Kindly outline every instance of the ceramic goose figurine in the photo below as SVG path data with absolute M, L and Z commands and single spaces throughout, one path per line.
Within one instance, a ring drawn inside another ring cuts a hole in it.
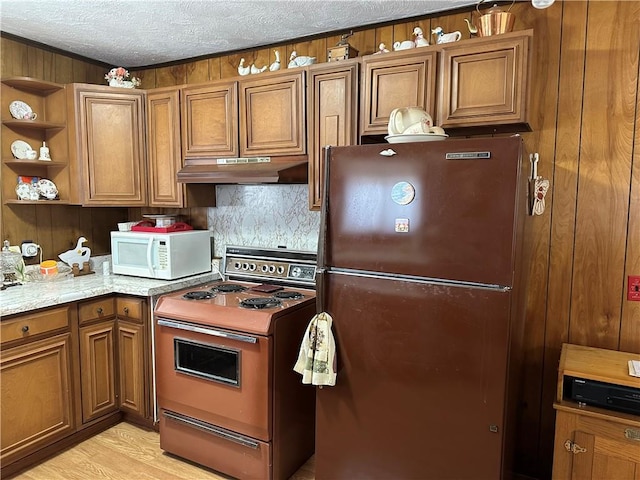
M 83 247 L 82 244 L 88 240 L 82 236 L 78 239 L 76 247 L 60 254 L 59 257 L 60 259 L 71 267 L 75 264 L 78 264 L 81 269 L 84 262 L 88 262 L 91 254 L 91 250 L 87 247 Z
M 256 67 L 255 64 L 252 64 L 250 68 L 250 73 L 253 74 L 258 74 L 263 72 L 267 70 L 267 66 L 266 65 L 260 68 Z
M 429 46 L 428 42 L 424 37 L 422 29 L 419 27 L 415 27 L 413 31 L 413 35 L 416 37 L 414 41 L 417 48 L 418 47 Z
M 270 65 L 269 70 L 271 71 L 275 71 L 279 70 L 281 66 L 280 61 L 279 51 L 274 51 L 275 57 L 276 58 L 274 62 Z
M 238 72 L 240 76 L 241 74 L 242 76 L 247 75 L 250 73 L 251 69 L 249 66 L 245 67 L 244 65 L 245 59 L 243 58 L 241 58 L 238 68 Z
M 431 33 L 436 36 L 436 44 L 440 44 L 453 42 L 461 40 L 462 35 L 460 31 L 456 31 L 449 33 L 444 33 L 443 28 L 439 26 L 434 29 L 432 29 Z
M 310 65 L 316 63 L 316 57 L 304 56 L 298 56 L 296 51 L 292 51 L 289 61 L 288 68 L 292 68 Z

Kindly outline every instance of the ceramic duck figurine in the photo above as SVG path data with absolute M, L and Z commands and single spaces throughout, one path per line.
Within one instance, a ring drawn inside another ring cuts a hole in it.
M 253 74 L 258 74 L 263 72 L 266 71 L 267 67 L 266 65 L 261 68 L 256 67 L 255 64 L 252 64 L 250 68 L 250 73 Z
M 78 264 L 81 269 L 84 262 L 88 262 L 91 254 L 91 250 L 87 247 L 83 247 L 82 244 L 88 240 L 82 236 L 78 239 L 76 247 L 60 254 L 59 257 L 60 259 L 71 267 L 75 264 Z
M 378 51 L 374 54 L 386 53 L 390 52 L 389 51 L 384 43 L 380 43 L 378 49 Z
M 269 70 L 271 71 L 275 71 L 279 70 L 281 66 L 280 61 L 279 51 L 275 50 L 277 51 L 274 51 L 275 57 L 276 58 L 274 62 L 270 65 Z
M 242 76 L 247 75 L 250 73 L 251 69 L 249 66 L 245 67 L 244 65 L 245 59 L 243 58 L 241 58 L 238 68 L 238 72 L 240 76 L 241 74 Z
M 418 47 L 429 46 L 428 42 L 424 37 L 422 29 L 419 27 L 415 27 L 413 31 L 413 35 L 416 37 L 414 41 L 417 48 Z
M 292 68 L 297 67 L 310 65 L 316 63 L 316 57 L 304 56 L 298 56 L 296 51 L 292 51 L 289 61 L 288 68 Z

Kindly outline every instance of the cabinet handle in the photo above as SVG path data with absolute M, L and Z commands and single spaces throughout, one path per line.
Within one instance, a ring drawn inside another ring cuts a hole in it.
M 123 310 L 125 315 L 128 315 L 129 314 L 129 310 L 128 307 L 124 307 Z
M 29 327 L 30 326 L 26 325 L 24 326 L 23 326 L 21 330 L 22 330 L 23 333 L 27 333 L 29 331 Z
M 564 444 L 565 449 L 570 452 L 574 454 L 583 453 L 587 452 L 587 449 L 580 446 L 576 443 L 571 441 L 572 440 L 567 440 Z
M 625 428 L 625 438 L 629 439 L 630 440 L 640 441 L 640 429 L 627 428 L 626 430 Z
M 98 307 L 97 310 L 97 314 L 101 315 L 103 312 L 103 311 L 102 307 Z

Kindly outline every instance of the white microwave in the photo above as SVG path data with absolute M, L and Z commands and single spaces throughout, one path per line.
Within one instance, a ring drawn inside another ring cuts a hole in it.
M 168 233 L 126 232 L 115 231 L 111 233 L 112 273 L 158 279 L 170 280 L 211 271 L 211 251 L 210 232 L 206 230 L 192 230 L 188 231 Z

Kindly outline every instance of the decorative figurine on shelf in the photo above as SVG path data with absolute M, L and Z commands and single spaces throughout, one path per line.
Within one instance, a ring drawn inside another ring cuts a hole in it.
M 420 27 L 415 27 L 413 31 L 413 36 L 414 34 L 415 38 L 414 42 L 417 48 L 418 47 L 429 46 L 429 45 L 428 41 L 424 38 L 423 31 Z
M 434 29 L 432 29 L 431 33 L 436 36 L 436 44 L 440 44 L 454 42 L 461 40 L 462 35 L 460 31 L 456 31 L 449 33 L 444 33 L 443 28 L 439 26 Z
M 260 68 L 256 67 L 255 64 L 252 64 L 250 68 L 250 73 L 253 74 L 258 74 L 263 72 L 267 70 L 267 66 L 266 65 Z
M 135 88 L 141 84 L 140 79 L 136 77 L 131 77 L 129 72 L 121 66 L 116 68 L 112 68 L 105 76 L 105 78 L 108 82 L 109 86 L 115 87 L 128 88 Z
M 289 61 L 288 68 L 292 68 L 311 65 L 316 63 L 316 57 L 304 56 L 298 56 L 296 51 L 292 51 Z
M 280 52 L 276 50 L 274 53 L 275 57 L 275 61 L 270 65 L 269 70 L 270 71 L 276 71 L 280 69 L 281 65 L 279 53 Z
M 342 34 L 340 40 L 335 47 L 330 47 L 327 54 L 328 62 L 337 61 L 357 57 L 358 55 L 358 51 L 348 43 L 347 38 L 353 35 L 353 31 L 346 34 Z
M 384 43 L 380 43 L 378 49 L 379 50 L 373 53 L 375 54 L 386 53 L 390 52 L 389 51 Z
M 238 74 L 242 76 L 249 75 L 251 71 L 251 67 L 246 65 L 246 68 L 244 64 L 246 59 L 242 58 L 241 59 L 238 68 Z

